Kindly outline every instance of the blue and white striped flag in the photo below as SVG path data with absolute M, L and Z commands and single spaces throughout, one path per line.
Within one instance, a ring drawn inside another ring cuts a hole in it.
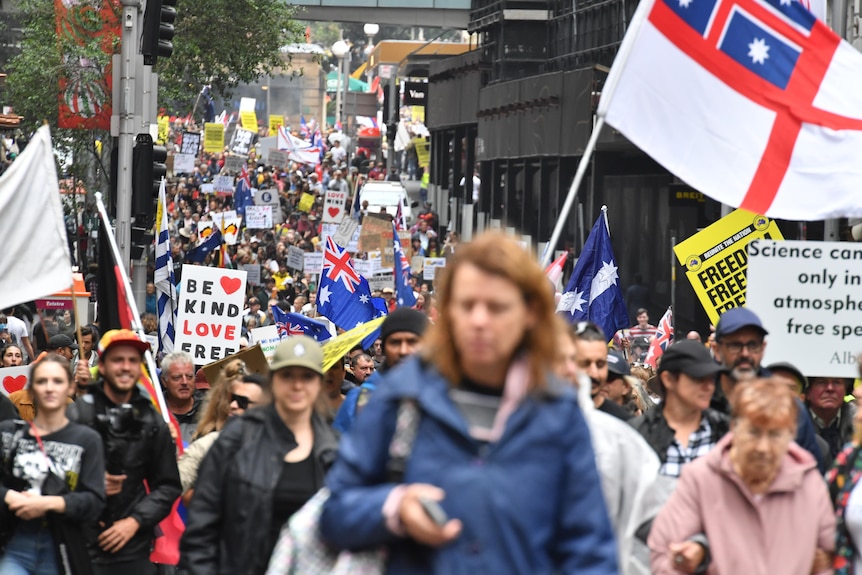
M 173 264 L 171 256 L 165 185 L 166 180 L 162 179 L 159 192 L 159 205 L 158 232 L 155 249 L 156 263 L 154 276 L 157 299 L 159 346 L 160 353 L 166 354 L 173 352 L 178 302 Z

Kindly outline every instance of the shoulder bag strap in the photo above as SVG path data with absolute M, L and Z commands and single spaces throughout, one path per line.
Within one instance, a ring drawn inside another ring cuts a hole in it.
M 407 461 L 410 456 L 417 433 L 420 420 L 420 414 L 417 401 L 411 398 L 403 398 L 400 402 L 396 420 L 396 428 L 389 447 L 389 458 L 387 464 L 387 481 L 395 483 L 402 483 Z

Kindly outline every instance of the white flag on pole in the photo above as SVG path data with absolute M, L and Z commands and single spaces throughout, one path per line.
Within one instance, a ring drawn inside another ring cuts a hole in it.
M 46 296 L 68 288 L 72 282 L 72 270 L 49 128 L 41 126 L 25 149 L 0 178 L 0 222 L 4 231 L 4 256 L 0 258 L 0 309 Z

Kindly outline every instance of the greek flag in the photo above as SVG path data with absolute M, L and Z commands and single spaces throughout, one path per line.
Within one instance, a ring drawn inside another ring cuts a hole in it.
M 176 292 L 176 284 L 171 256 L 168 226 L 165 180 L 162 179 L 159 192 L 159 203 L 158 234 L 155 248 L 156 264 L 154 277 L 157 297 L 157 306 L 159 329 L 159 349 L 161 353 L 165 354 L 173 351 L 178 300 Z

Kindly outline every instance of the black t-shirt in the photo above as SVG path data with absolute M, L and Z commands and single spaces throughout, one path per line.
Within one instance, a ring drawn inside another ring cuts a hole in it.
M 282 527 L 294 513 L 298 511 L 316 492 L 315 467 L 313 451 L 306 459 L 298 462 L 284 462 L 276 485 L 273 494 L 273 508 L 271 530 L 271 540 L 274 544 Z
M 632 416 L 632 414 L 615 402 L 605 399 L 597 409 L 624 421 L 628 421 Z

